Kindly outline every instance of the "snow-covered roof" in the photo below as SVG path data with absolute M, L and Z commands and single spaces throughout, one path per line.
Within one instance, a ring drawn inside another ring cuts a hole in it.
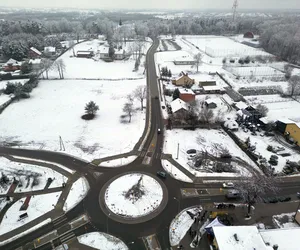
M 219 250 L 262 250 L 273 249 L 267 246 L 266 246 L 256 226 L 229 226 L 225 227 L 213 227 L 214 234 L 219 248 Z M 233 236 L 236 235 L 236 239 L 235 236 Z
M 245 102 L 239 101 L 240 102 L 235 103 L 235 105 L 239 110 L 247 108 L 248 106 Z
M 103 54 L 108 54 L 109 52 L 109 47 L 103 46 L 102 45 L 99 49 L 100 53 Z
M 266 230 L 261 230 L 260 233 L 265 243 L 269 243 L 270 245 L 271 246 L 278 245 L 278 250 L 299 250 L 299 242 L 296 240 L 295 241 L 289 240 L 286 239 L 290 239 L 298 239 L 300 234 L 300 227 L 295 227 L 297 228 L 290 228 Z
M 29 62 L 31 64 L 40 64 L 41 63 L 41 59 L 30 59 Z
M 296 122 L 288 118 L 281 118 L 279 119 L 278 120 L 278 121 L 286 124 L 296 124 Z
M 195 93 L 190 89 L 184 88 L 186 89 L 179 89 L 180 94 L 188 94 L 195 95 Z
M 194 62 L 195 61 L 193 57 L 190 55 L 186 55 L 182 56 L 175 58 L 174 62 L 175 60 L 175 62 L 178 61 L 193 61 Z
M 2 66 L 8 66 L 9 64 L 15 66 L 21 66 L 22 63 L 12 58 L 11 58 Z
M 37 54 L 40 55 L 42 54 L 39 50 L 34 47 L 31 47 L 30 50 L 31 50 Z
M 238 128 L 238 124 L 235 120 L 229 119 L 224 122 L 224 126 L 230 129 L 237 129 Z
M 92 51 L 77 51 L 77 56 L 78 54 L 85 55 L 89 55 L 94 52 Z
M 49 47 L 44 47 L 44 52 L 48 52 L 52 53 L 56 51 L 56 48 L 51 46 L 47 46 Z
M 174 113 L 181 109 L 188 110 L 188 104 L 180 99 L 178 97 L 177 99 L 173 101 L 170 103 L 172 110 L 173 114 Z
M 220 103 L 220 100 L 216 98 L 212 98 L 205 100 L 205 103 L 208 104 L 215 103 L 216 105 L 219 101 Z
M 269 117 L 263 117 L 259 119 L 262 123 L 266 124 L 270 122 L 271 121 L 267 118 Z
M 216 90 L 220 90 L 223 89 L 219 86 L 216 85 L 212 86 L 203 86 L 203 89 L 206 91 Z
M 122 49 L 120 50 L 115 50 L 115 54 L 118 54 L 123 55 L 125 52 L 126 51 Z

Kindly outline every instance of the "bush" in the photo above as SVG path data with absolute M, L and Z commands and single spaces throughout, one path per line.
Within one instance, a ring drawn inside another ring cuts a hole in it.
M 222 63 L 225 64 L 227 60 L 226 58 L 223 58 Z
M 82 119 L 87 120 L 92 120 L 95 116 L 95 114 L 85 114 L 81 116 Z
M 247 56 L 244 61 L 245 64 L 249 64 L 250 62 L 250 58 L 251 57 Z
M 244 64 L 244 60 L 240 58 L 238 61 L 238 63 L 243 64 Z
M 10 95 L 8 94 L 13 94 L 15 91 L 17 87 L 17 85 L 12 83 L 8 82 L 5 90 L 4 91 L 5 94 Z

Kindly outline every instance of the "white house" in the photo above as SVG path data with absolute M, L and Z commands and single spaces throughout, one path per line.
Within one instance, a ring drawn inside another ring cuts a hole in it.
M 237 131 L 239 126 L 238 125 L 238 124 L 235 120 L 228 118 L 227 119 L 224 123 L 224 126 L 230 130 L 235 131 Z
M 35 70 L 39 70 L 41 67 L 41 59 L 30 59 L 28 63 L 32 65 L 32 69 Z
M 185 115 L 186 113 L 189 109 L 189 105 L 185 102 L 178 98 L 177 99 L 171 102 L 170 104 L 172 111 L 173 115 Z
M 100 59 L 105 59 L 109 58 L 109 47 L 105 46 L 101 46 L 99 49 Z
M 114 53 L 115 57 L 114 56 L 115 60 L 123 60 L 125 57 L 125 50 L 123 49 L 119 49 L 121 50 L 115 50 L 115 55 Z

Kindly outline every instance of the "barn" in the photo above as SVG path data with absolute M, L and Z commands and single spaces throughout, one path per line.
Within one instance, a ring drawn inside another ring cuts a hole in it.
M 243 37 L 245 38 L 249 38 L 253 39 L 254 37 L 254 36 L 253 32 L 248 31 L 248 32 L 245 33 Z

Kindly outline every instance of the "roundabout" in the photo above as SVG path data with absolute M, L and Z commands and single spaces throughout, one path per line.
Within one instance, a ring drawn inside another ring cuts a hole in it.
M 105 214 L 114 220 L 122 223 L 135 224 L 147 221 L 158 215 L 165 207 L 168 201 L 168 192 L 164 183 L 159 179 L 157 177 L 145 172 L 129 172 L 114 177 L 102 187 L 99 197 L 99 203 L 102 210 Z

